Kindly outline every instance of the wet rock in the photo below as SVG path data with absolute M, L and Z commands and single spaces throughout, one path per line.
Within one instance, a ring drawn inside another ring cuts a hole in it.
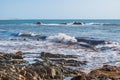
M 36 22 L 36 24 L 40 24 L 39 25 L 43 23 L 41 22 Z
M 39 37 L 41 40 L 45 40 L 47 36 L 41 36 Z
M 24 54 L 20 51 L 19 51 L 17 52 L 16 53 L 11 55 L 12 58 L 15 59 L 23 59 L 22 55 Z
M 13 58 L 13 56 L 19 55 L 19 56 L 24 54 L 20 51 L 18 52 L 13 54 L 8 54 L 0 53 L 0 80 L 62 80 L 66 77 L 74 77 L 70 80 L 120 80 L 120 67 L 112 66 L 108 65 L 104 65 L 102 68 L 94 70 L 87 74 L 86 74 L 79 69 L 73 69 L 65 66 L 76 66 L 85 65 L 86 63 L 84 60 L 83 62 L 68 58 L 71 56 L 61 55 L 56 55 L 48 53 L 42 53 L 42 57 L 48 59 L 44 61 L 39 61 L 33 64 L 29 64 L 23 65 L 22 60 L 24 63 L 24 60 L 17 57 Z M 58 64 L 61 62 L 62 62 L 62 64 Z M 56 59 L 51 59 L 51 58 L 55 58 Z M 65 58 L 60 58 L 63 57 Z M 72 55 L 71 57 L 73 57 Z
M 50 63 L 45 62 L 43 62 L 47 64 L 46 65 L 42 65 L 40 62 L 40 66 L 37 62 L 37 64 L 33 64 L 35 65 L 30 68 L 32 71 L 37 71 L 35 72 L 39 74 L 41 78 L 52 79 L 59 79 L 63 80 L 65 77 L 69 76 L 73 76 L 77 75 L 84 74 L 84 73 L 78 70 L 76 70 L 64 67 L 65 66 L 53 64 L 52 65 L 50 64 L 54 62 L 48 62 Z
M 72 80 L 87 80 L 85 76 L 81 75 L 82 76 L 76 76 L 71 79 Z
M 104 65 L 102 69 L 104 71 L 108 71 L 108 72 L 112 71 L 116 71 L 117 69 L 117 67 L 113 66 L 115 67 L 108 65 Z
M 65 65 L 68 66 L 66 65 L 71 66 L 77 66 L 86 65 L 87 62 L 86 61 L 82 61 L 72 60 L 66 60 Z
M 23 55 L 23 52 L 21 51 L 16 52 L 15 54 L 19 55 Z
M 5 54 L 6 58 L 12 59 L 10 58 L 15 59 L 23 59 L 22 55 L 23 53 L 19 51 L 20 52 L 15 53 L 11 54 L 13 53 L 9 54 Z
M 120 80 L 120 67 L 113 66 L 105 65 L 101 68 L 96 70 L 91 71 L 91 72 L 87 75 L 91 77 L 91 79 L 94 79 L 105 80 L 109 79 L 114 80 Z
M 73 55 L 69 55 L 57 54 L 53 54 L 45 52 L 42 52 L 41 55 L 42 58 L 77 58 L 77 57 Z
M 87 62 L 86 61 L 82 61 L 72 60 L 74 59 L 67 60 L 62 58 L 58 59 L 60 58 L 56 59 L 57 58 L 53 59 L 48 59 L 51 61 L 55 63 L 56 64 L 67 66 L 75 66 L 73 67 L 79 66 L 80 67 L 82 65 L 86 65 Z
M 9 40 L 18 40 L 13 38 L 11 39 Z
M 23 41 L 27 41 L 29 39 L 27 38 L 23 38 Z
M 23 59 L 22 55 L 16 54 L 10 56 L 12 57 L 10 58 L 15 59 Z
M 73 22 L 73 25 L 82 25 L 82 23 L 80 22 Z
M 92 45 L 105 44 L 105 41 L 103 40 L 99 40 L 91 38 L 88 38 L 76 37 L 77 41 L 80 42 L 84 42 L 89 44 Z

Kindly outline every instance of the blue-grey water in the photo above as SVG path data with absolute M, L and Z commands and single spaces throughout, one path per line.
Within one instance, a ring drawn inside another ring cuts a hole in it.
M 46 36 L 55 35 L 59 33 L 63 33 L 71 36 L 78 37 L 85 37 L 96 38 L 105 40 L 116 41 L 120 41 L 120 20 L 0 20 L 0 38 L 3 38 L 18 37 L 13 35 L 19 33 L 31 33 L 40 34 Z M 58 25 L 56 24 L 65 23 L 69 23 L 76 22 L 74 21 L 81 22 L 85 23 L 85 25 L 76 25 L 78 26 L 74 25 Z M 47 25 L 38 25 L 35 23 L 39 21 L 43 23 Z

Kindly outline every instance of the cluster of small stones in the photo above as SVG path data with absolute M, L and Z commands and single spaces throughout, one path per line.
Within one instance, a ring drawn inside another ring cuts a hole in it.
M 65 66 L 76 66 L 85 65 L 86 63 L 85 61 L 67 60 L 65 59 L 68 58 L 75 58 L 78 56 L 71 55 L 67 55 L 55 54 L 47 53 L 43 52 L 39 54 L 42 55 L 39 57 L 43 59 L 43 61 L 37 61 L 36 63 L 30 64 L 26 61 L 23 60 L 24 57 L 23 56 L 24 53 L 23 53 L 19 51 L 19 52 L 12 54 L 12 53 L 10 54 L 0 53 L 0 80 L 62 80 L 66 77 L 74 77 L 70 80 L 120 80 L 120 67 L 104 65 L 103 68 L 91 71 L 91 72 L 87 74 L 78 69 L 72 69 Z M 57 58 L 57 60 L 53 59 L 50 58 Z M 61 59 L 58 59 L 59 58 Z M 75 65 L 76 64 L 78 65 Z

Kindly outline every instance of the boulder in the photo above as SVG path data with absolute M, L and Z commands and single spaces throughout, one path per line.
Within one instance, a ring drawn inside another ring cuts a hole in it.
M 77 41 L 80 42 L 84 42 L 89 44 L 92 45 L 105 44 L 105 41 L 104 40 L 100 40 L 92 38 L 88 38 L 76 37 Z
M 41 22 L 36 22 L 36 24 L 40 24 L 39 25 L 43 23 Z
M 104 65 L 102 68 L 91 71 L 88 75 L 90 79 L 90 80 L 94 79 L 101 80 L 120 80 L 120 67 L 112 66 L 108 65 Z
M 73 25 L 82 25 L 82 23 L 80 22 L 73 22 Z
M 81 75 L 77 76 L 76 76 L 71 79 L 72 80 L 87 80 L 85 76 Z
M 70 55 L 58 54 L 53 54 L 45 52 L 41 52 L 41 57 L 44 58 L 76 58 L 78 57 L 74 55 Z

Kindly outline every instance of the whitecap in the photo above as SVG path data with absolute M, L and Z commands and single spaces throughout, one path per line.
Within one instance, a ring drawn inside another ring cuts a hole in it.
M 22 36 L 31 37 L 38 36 L 42 36 L 40 34 L 30 33 L 32 32 L 26 33 L 20 33 L 22 32 L 18 33 L 18 36 Z
M 69 36 L 63 33 L 59 33 L 58 35 L 52 36 L 47 37 L 47 40 L 55 42 L 66 43 L 76 43 L 77 41 L 78 40 L 74 37 Z

